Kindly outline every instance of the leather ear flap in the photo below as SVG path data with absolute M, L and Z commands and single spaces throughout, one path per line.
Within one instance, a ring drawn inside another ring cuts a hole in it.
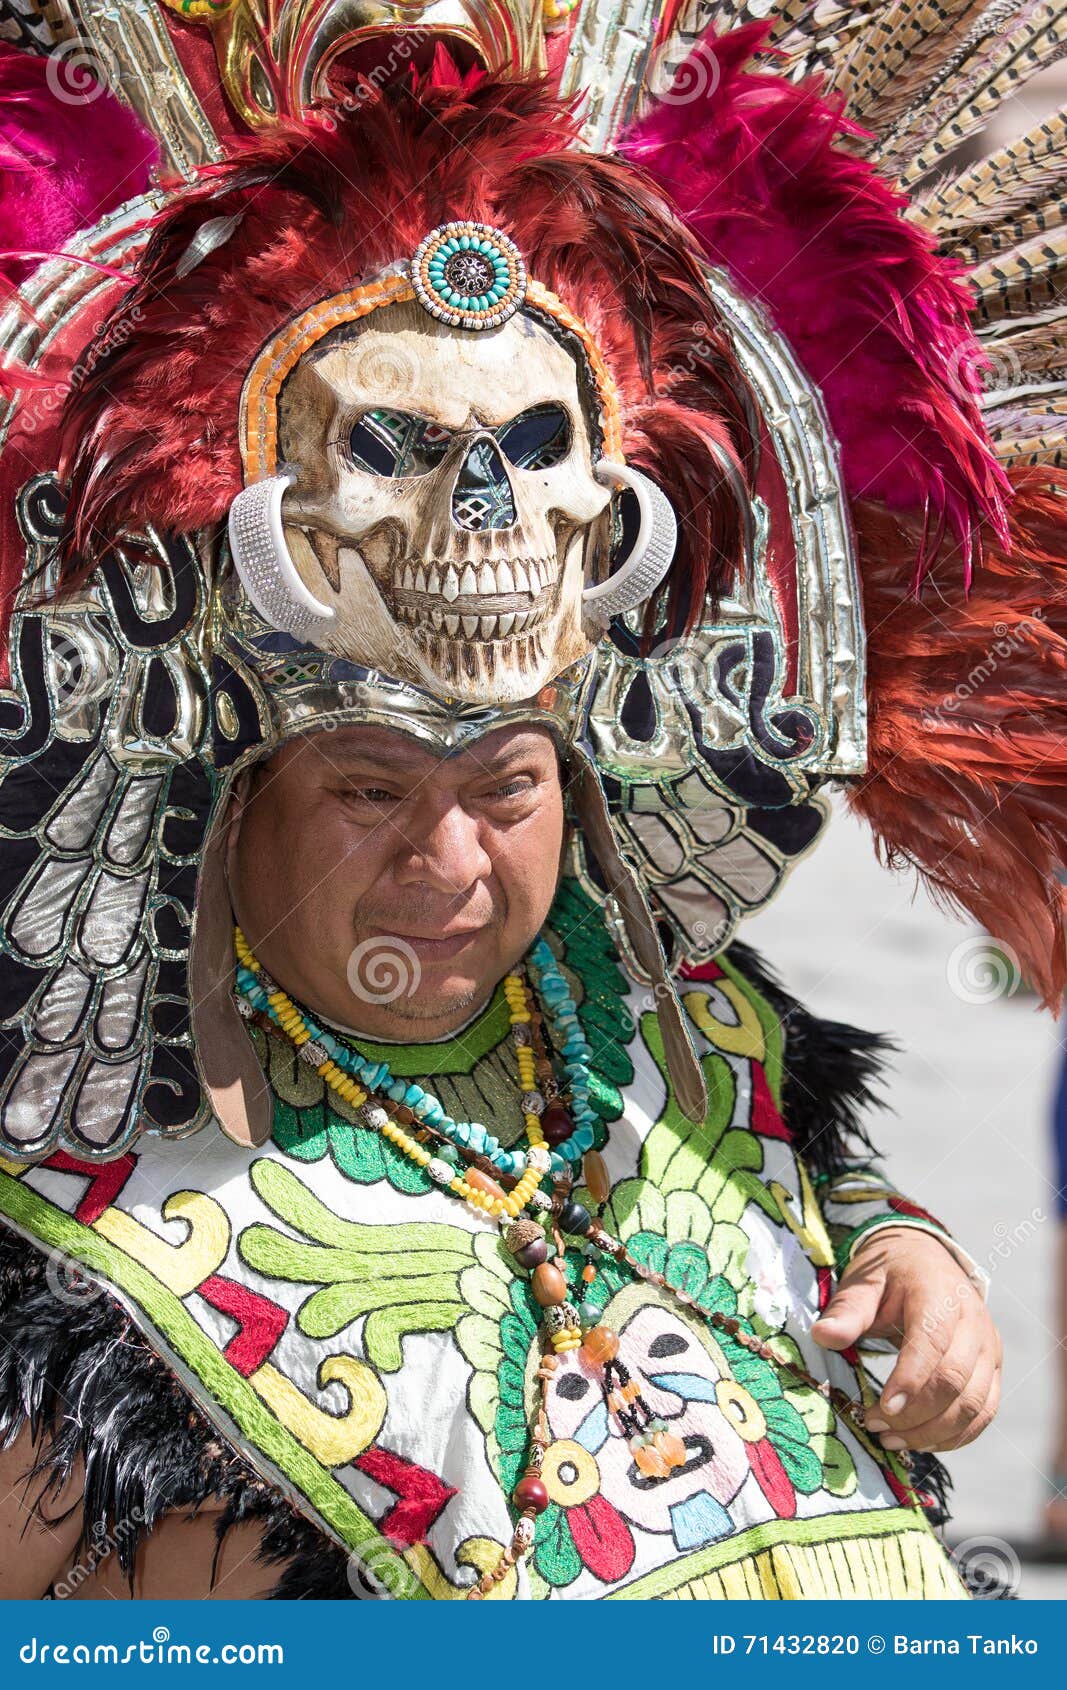
M 595 771 L 589 767 L 580 751 L 575 755 L 570 791 L 574 812 L 618 904 L 635 957 L 650 978 L 657 1005 L 669 1075 L 679 1105 L 688 1120 L 700 1126 L 707 1118 L 708 1100 L 704 1074 L 689 1032 L 687 1020 L 668 972 L 661 942 L 636 874 L 619 852 L 603 790 Z
M 249 1148 L 268 1142 L 273 1126 L 273 1100 L 269 1085 L 233 998 L 235 967 L 233 942 L 234 922 L 226 869 L 227 847 L 235 809 L 232 792 L 219 809 L 202 853 L 189 960 L 189 987 L 192 1035 L 200 1077 L 222 1130 L 232 1141 Z

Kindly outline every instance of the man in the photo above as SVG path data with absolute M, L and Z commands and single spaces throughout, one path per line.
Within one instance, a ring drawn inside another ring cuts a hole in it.
M 546 729 L 502 728 L 444 758 L 395 731 L 353 727 L 292 742 L 253 774 L 230 833 L 229 866 L 234 912 L 253 953 L 285 991 L 365 1052 L 387 1051 L 393 1071 L 491 1101 L 493 1131 L 508 1145 L 522 1135 L 517 1096 L 503 1082 L 508 1040 L 499 987 L 548 926 L 588 994 L 606 964 L 614 976 L 614 1057 L 634 1066 L 600 1153 L 613 1189 L 606 1218 L 632 1239 L 637 1218 L 657 1216 L 680 1283 L 697 1285 L 697 1264 L 732 1310 L 773 1324 L 784 1352 L 859 1398 L 854 1369 L 834 1356 L 868 1335 L 893 1337 L 902 1352 L 863 1431 L 784 1370 L 747 1388 L 727 1371 L 713 1335 L 664 1295 L 632 1297 L 642 1281 L 616 1291 L 621 1340 L 650 1403 L 686 1444 L 681 1473 L 650 1488 L 630 1462 L 623 1428 L 604 1413 L 595 1368 L 580 1349 L 556 1381 L 545 1464 L 558 1525 L 543 1553 L 535 1546 L 530 1579 L 578 1596 L 641 1572 L 650 1589 L 689 1583 L 685 1568 L 726 1563 L 725 1550 L 761 1519 L 763 1554 L 735 1556 L 734 1576 L 753 1577 L 775 1539 L 766 1521 L 808 1519 L 810 1544 L 852 1543 L 857 1508 L 880 1521 L 874 1542 L 886 1590 L 898 1544 L 921 1546 L 922 1584 L 949 1595 L 954 1577 L 916 1515 L 895 1451 L 952 1449 L 978 1435 L 997 1408 L 1000 1345 L 977 1288 L 933 1223 L 901 1227 L 887 1195 L 855 1204 L 856 1168 L 824 1184 L 818 1206 L 766 1078 L 779 1027 L 757 985 L 729 964 L 686 997 L 712 1069 L 763 1092 L 763 1110 L 734 1098 L 727 1136 L 713 1149 L 663 1109 L 650 1000 L 620 977 L 596 911 L 558 874 L 566 835 L 557 747 Z M 297 1076 L 285 1038 L 272 1029 L 256 1036 L 267 1071 L 286 1069 L 287 1124 L 264 1153 L 208 1150 L 216 1194 L 253 1179 L 268 1199 L 216 1275 L 254 1299 L 286 1272 L 341 1287 L 349 1272 L 380 1276 L 354 1298 L 386 1323 L 343 1349 L 375 1357 L 376 1435 L 354 1458 L 364 1493 L 396 1488 L 407 1505 L 367 1559 L 370 1580 L 414 1585 L 401 1545 L 437 1593 L 483 1563 L 483 1544 L 501 1536 L 499 1489 L 488 1463 L 515 1369 L 528 1367 L 521 1310 L 497 1329 L 489 1314 L 508 1289 L 479 1245 L 500 1246 L 444 1192 L 395 1190 L 401 1158 L 371 1180 L 343 1143 L 360 1136 Z M 264 1567 L 262 1530 L 235 1525 L 216 1569 L 216 1531 L 255 1479 L 235 1463 L 195 1500 L 197 1516 L 174 1506 L 150 1525 L 129 1586 L 112 1554 L 77 1587 L 78 1596 L 263 1596 L 280 1572 Z M 50 1509 L 52 1528 L 27 1527 L 27 1437 L 5 1455 L 6 1592 L 34 1596 L 67 1583 L 83 1521 L 77 1475 Z M 326 1243 L 301 1174 L 323 1147 L 322 1119 L 344 1193 L 336 1208 L 338 1270 L 306 1267 L 317 1246 L 289 1241 L 292 1227 Z M 196 1140 L 155 1156 L 150 1184 L 125 1212 L 159 1222 L 175 1189 L 204 1182 L 203 1153 Z M 785 1529 L 775 1562 L 783 1596 L 819 1589 L 819 1549 L 811 1546 L 788 1580 L 795 1533 Z M 862 1234 L 834 1296 L 819 1310 L 831 1257 L 825 1225 L 843 1231 Z M 9 1367 L 18 1358 L 40 1298 L 8 1310 Z M 668 1169 L 689 1154 L 706 1169 L 692 1190 Z M 86 1448 L 87 1475 L 99 1479 L 101 1427 Z M 344 1575 L 343 1557 L 334 1556 L 324 1594 Z M 198 1425 L 202 1468 L 215 1440 Z M 304 1579 L 312 1550 L 304 1543 L 296 1560 Z M 399 972 L 383 991 L 381 969 L 391 962 Z M 386 1356 L 391 1312 L 399 1350 Z M 34 1452 L 48 1469 L 49 1435 Z M 394 1542 L 399 1572 L 381 1554 Z
M 463 78 L 440 57 L 427 77 L 359 91 L 251 143 L 119 229 L 90 288 L 56 292 L 60 321 L 26 357 L 78 356 L 58 435 L 35 435 L 41 470 L 11 493 L 26 559 L 2 712 L 0 1211 L 7 1268 L 0 1378 L 17 1574 L 31 1593 L 221 1594 L 459 1599 L 964 1594 L 923 1510 L 936 1514 L 936 1453 L 978 1433 L 996 1408 L 1000 1355 L 966 1256 L 869 1161 L 861 1126 L 880 1041 L 807 1015 L 730 938 L 819 833 L 825 780 L 847 778 L 883 842 L 976 912 L 995 908 L 1051 997 L 1058 987 L 1046 871 L 1061 849 L 1062 538 L 1053 470 L 1009 486 L 954 357 L 975 351 L 950 271 L 810 93 L 745 70 L 749 38 L 726 47 L 703 126 L 760 151 L 766 206 L 727 213 L 744 288 L 719 268 L 722 240 L 674 183 L 654 113 L 613 157 L 580 147 L 576 117 L 544 79 Z M 992 734 L 981 698 L 935 707 L 1018 600 L 1034 647 L 1010 684 L 1027 732 Z M 835 351 L 818 387 L 806 305 L 765 316 L 783 254 L 742 257 L 754 229 L 819 258 L 809 283 Z M 851 427 L 860 359 L 878 365 L 878 407 L 843 468 L 826 407 Z M 854 227 L 894 259 L 844 287 L 828 253 Z M 859 1344 L 872 1334 L 901 1344 L 884 1390 L 869 1378 Z M 775 145 L 804 133 L 780 183 Z

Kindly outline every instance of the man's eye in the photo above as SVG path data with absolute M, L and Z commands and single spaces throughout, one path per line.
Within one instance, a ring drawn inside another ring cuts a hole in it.
M 361 801 L 376 804 L 391 804 L 399 801 L 397 794 L 381 788 L 373 787 L 350 789 L 348 796 L 357 801 Z

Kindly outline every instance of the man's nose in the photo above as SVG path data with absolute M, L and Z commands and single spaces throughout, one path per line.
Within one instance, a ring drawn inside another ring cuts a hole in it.
M 422 814 L 416 817 L 414 825 L 405 829 L 397 877 L 402 884 L 424 883 L 452 893 L 464 892 L 478 880 L 492 874 L 492 860 L 482 844 L 479 822 L 459 804 L 436 807 L 428 802 Z

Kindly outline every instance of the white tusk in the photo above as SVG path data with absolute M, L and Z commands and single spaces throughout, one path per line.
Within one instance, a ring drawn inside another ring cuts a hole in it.
M 289 472 L 249 485 L 232 501 L 228 524 L 231 551 L 241 583 L 258 614 L 273 628 L 317 644 L 335 619 L 334 609 L 316 599 L 300 577 L 288 548 L 282 523 L 282 499 L 295 477 Z
M 673 558 L 677 540 L 677 522 L 673 508 L 663 491 L 648 477 L 631 466 L 602 458 L 595 467 L 595 476 L 601 483 L 620 485 L 630 489 L 637 499 L 640 515 L 639 528 L 632 552 L 609 579 L 583 591 L 583 612 L 592 620 L 606 627 L 611 620 L 635 608 L 649 597 L 665 576 Z

